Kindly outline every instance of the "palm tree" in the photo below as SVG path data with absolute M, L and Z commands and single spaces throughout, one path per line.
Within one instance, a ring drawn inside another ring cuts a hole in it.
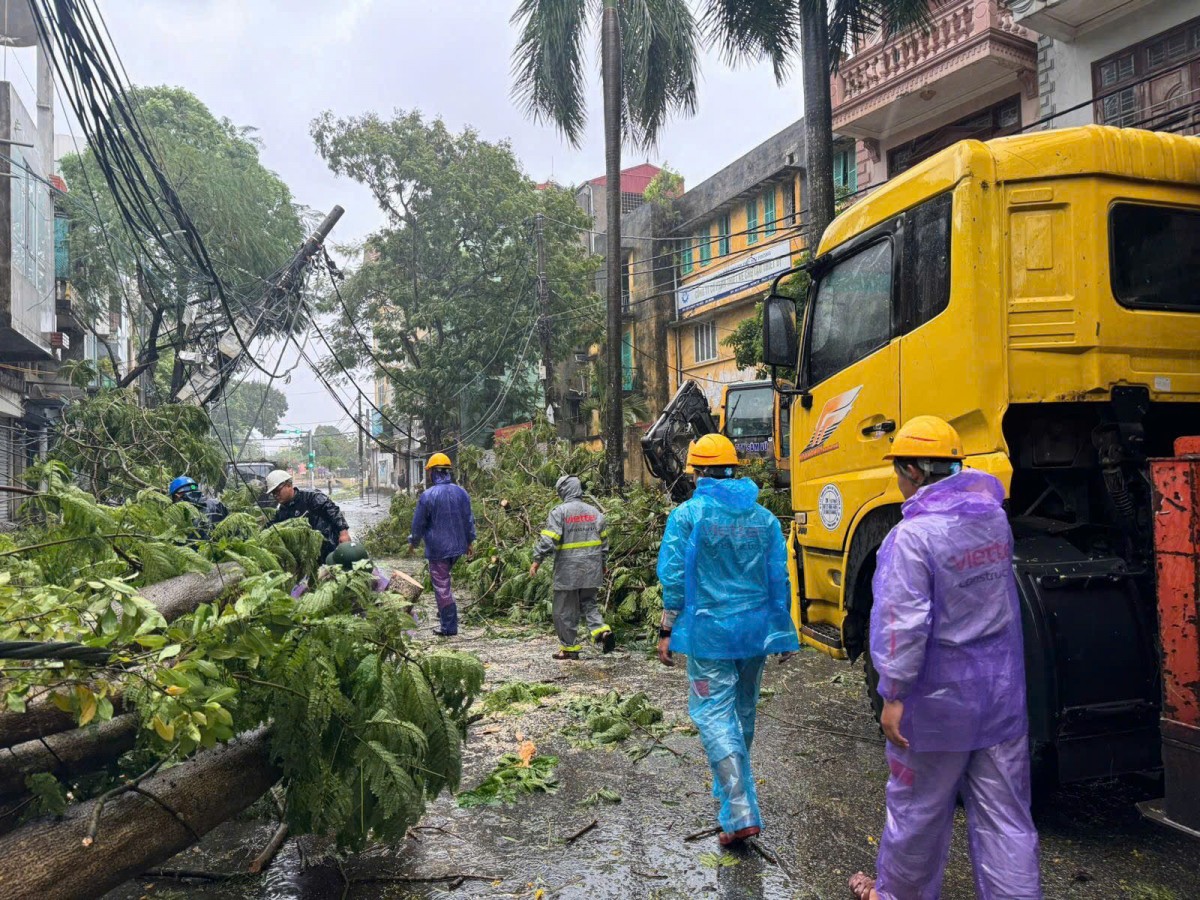
M 805 112 L 806 168 L 811 245 L 816 243 L 836 214 L 832 164 L 832 109 L 829 80 L 845 51 L 854 41 L 882 30 L 886 36 L 927 20 L 930 0 L 706 0 L 705 25 L 710 35 L 721 44 L 729 61 L 766 58 L 771 62 L 777 82 L 784 82 L 797 55 L 803 54 L 801 62 Z
M 553 123 L 574 146 L 578 146 L 586 123 L 584 42 L 599 13 L 605 140 L 606 182 L 606 273 L 607 319 L 606 357 L 610 386 L 605 429 L 606 467 L 612 485 L 623 486 L 623 414 L 622 409 L 620 180 L 622 139 L 644 147 L 652 146 L 667 118 L 674 113 L 690 114 L 695 111 L 697 26 L 686 0 L 521 0 L 513 17 L 521 32 L 513 57 L 514 95 L 534 121 Z

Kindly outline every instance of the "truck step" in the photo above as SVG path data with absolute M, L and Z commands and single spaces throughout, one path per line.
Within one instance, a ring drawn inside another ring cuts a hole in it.
M 826 623 L 809 623 L 801 626 L 801 634 L 824 645 L 837 650 L 843 650 L 843 645 L 840 630 L 836 626 Z

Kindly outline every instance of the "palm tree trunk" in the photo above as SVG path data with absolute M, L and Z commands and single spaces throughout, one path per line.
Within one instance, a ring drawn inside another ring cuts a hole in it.
M 621 350 L 622 345 L 621 222 L 621 121 L 622 71 L 618 0 L 604 0 L 602 24 L 602 72 L 604 111 L 606 172 L 606 280 L 607 314 L 606 354 L 609 383 L 605 435 L 605 454 L 608 477 L 611 486 L 619 488 L 624 486 L 624 428 L 622 403 L 623 376 Z
M 816 8 L 813 15 L 803 13 L 801 19 L 801 35 L 805 120 L 808 226 L 805 230 L 808 245 L 814 253 L 825 230 L 835 216 L 832 157 L 832 117 L 828 36 L 828 10 L 826 0 L 817 0 L 810 5 Z

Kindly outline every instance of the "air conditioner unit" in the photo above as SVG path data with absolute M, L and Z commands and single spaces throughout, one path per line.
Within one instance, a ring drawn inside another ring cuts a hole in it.
M 110 325 L 110 319 L 106 316 L 98 318 L 95 322 L 93 330 L 98 337 L 107 337 L 112 333 Z
M 574 351 L 574 359 L 577 364 L 586 364 L 589 360 L 589 354 L 585 351 Z

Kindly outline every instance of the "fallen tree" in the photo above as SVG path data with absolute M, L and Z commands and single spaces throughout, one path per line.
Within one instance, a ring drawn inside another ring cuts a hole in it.
M 95 841 L 87 841 L 101 799 L 71 805 L 60 819 L 48 817 L 27 824 L 0 839 L 0 884 L 5 898 L 95 897 L 187 848 L 220 823 L 250 806 L 280 778 L 280 770 L 272 764 L 267 729 L 261 728 L 225 746 L 204 751 L 181 765 L 140 782 L 136 787 L 106 799 L 98 814 Z
M 403 577 L 392 579 L 396 590 L 380 593 L 369 567 L 316 571 L 320 537 L 301 520 L 261 532 L 251 513 L 232 515 L 199 547 L 189 546 L 193 520 L 145 493 L 117 509 L 99 509 L 76 489 L 52 485 L 47 505 L 59 518 L 59 537 L 51 520 L 31 543 L 0 551 L 0 641 L 72 642 L 101 651 L 107 665 L 64 657 L 47 666 L 13 659 L 0 675 L 0 702 L 6 722 L 30 715 L 39 728 L 63 723 L 30 698 L 48 693 L 71 729 L 11 746 L 0 764 L 0 793 L 30 789 L 34 793 L 19 805 L 4 804 L 9 826 L 18 813 L 62 813 L 29 821 L 0 840 L 0 854 L 17 869 L 0 867 L 0 885 L 20 885 L 21 896 L 96 892 L 165 859 L 280 780 L 290 832 L 330 834 L 344 847 L 361 847 L 370 838 L 397 839 L 419 818 L 429 798 L 458 785 L 467 709 L 482 686 L 483 668 L 473 656 L 444 652 L 428 653 L 408 641 L 415 624 L 408 610 L 421 585 Z M 241 733 L 269 726 L 261 752 L 233 767 L 208 762 L 215 748 Z M 154 802 L 160 782 L 174 791 L 174 832 L 160 819 L 147 830 L 115 813 L 146 819 L 129 804 Z M 60 848 L 66 825 L 90 820 L 88 848 Z M 52 568 L 68 540 L 84 549 L 75 570 Z M 174 568 L 173 577 L 159 585 L 137 584 Z M 295 599 L 290 592 L 299 578 L 308 578 L 309 590 Z M 63 881 L 60 874 L 74 867 L 93 876 Z M 128 533 L 145 534 L 136 549 L 126 543 Z M 79 779 L 77 772 L 107 765 L 107 770 Z
M 203 603 L 211 603 L 239 585 L 246 572 L 237 563 L 222 563 L 205 572 L 187 573 L 144 588 L 140 591 L 143 598 L 162 614 L 165 621 L 170 622 L 185 614 L 192 612 Z M 54 705 L 51 690 L 47 690 L 28 703 L 23 711 L 0 712 L 0 748 L 12 747 L 18 744 L 55 734 L 75 727 L 75 718 L 71 712 Z M 115 712 L 123 712 L 123 699 L 118 695 L 110 698 Z

